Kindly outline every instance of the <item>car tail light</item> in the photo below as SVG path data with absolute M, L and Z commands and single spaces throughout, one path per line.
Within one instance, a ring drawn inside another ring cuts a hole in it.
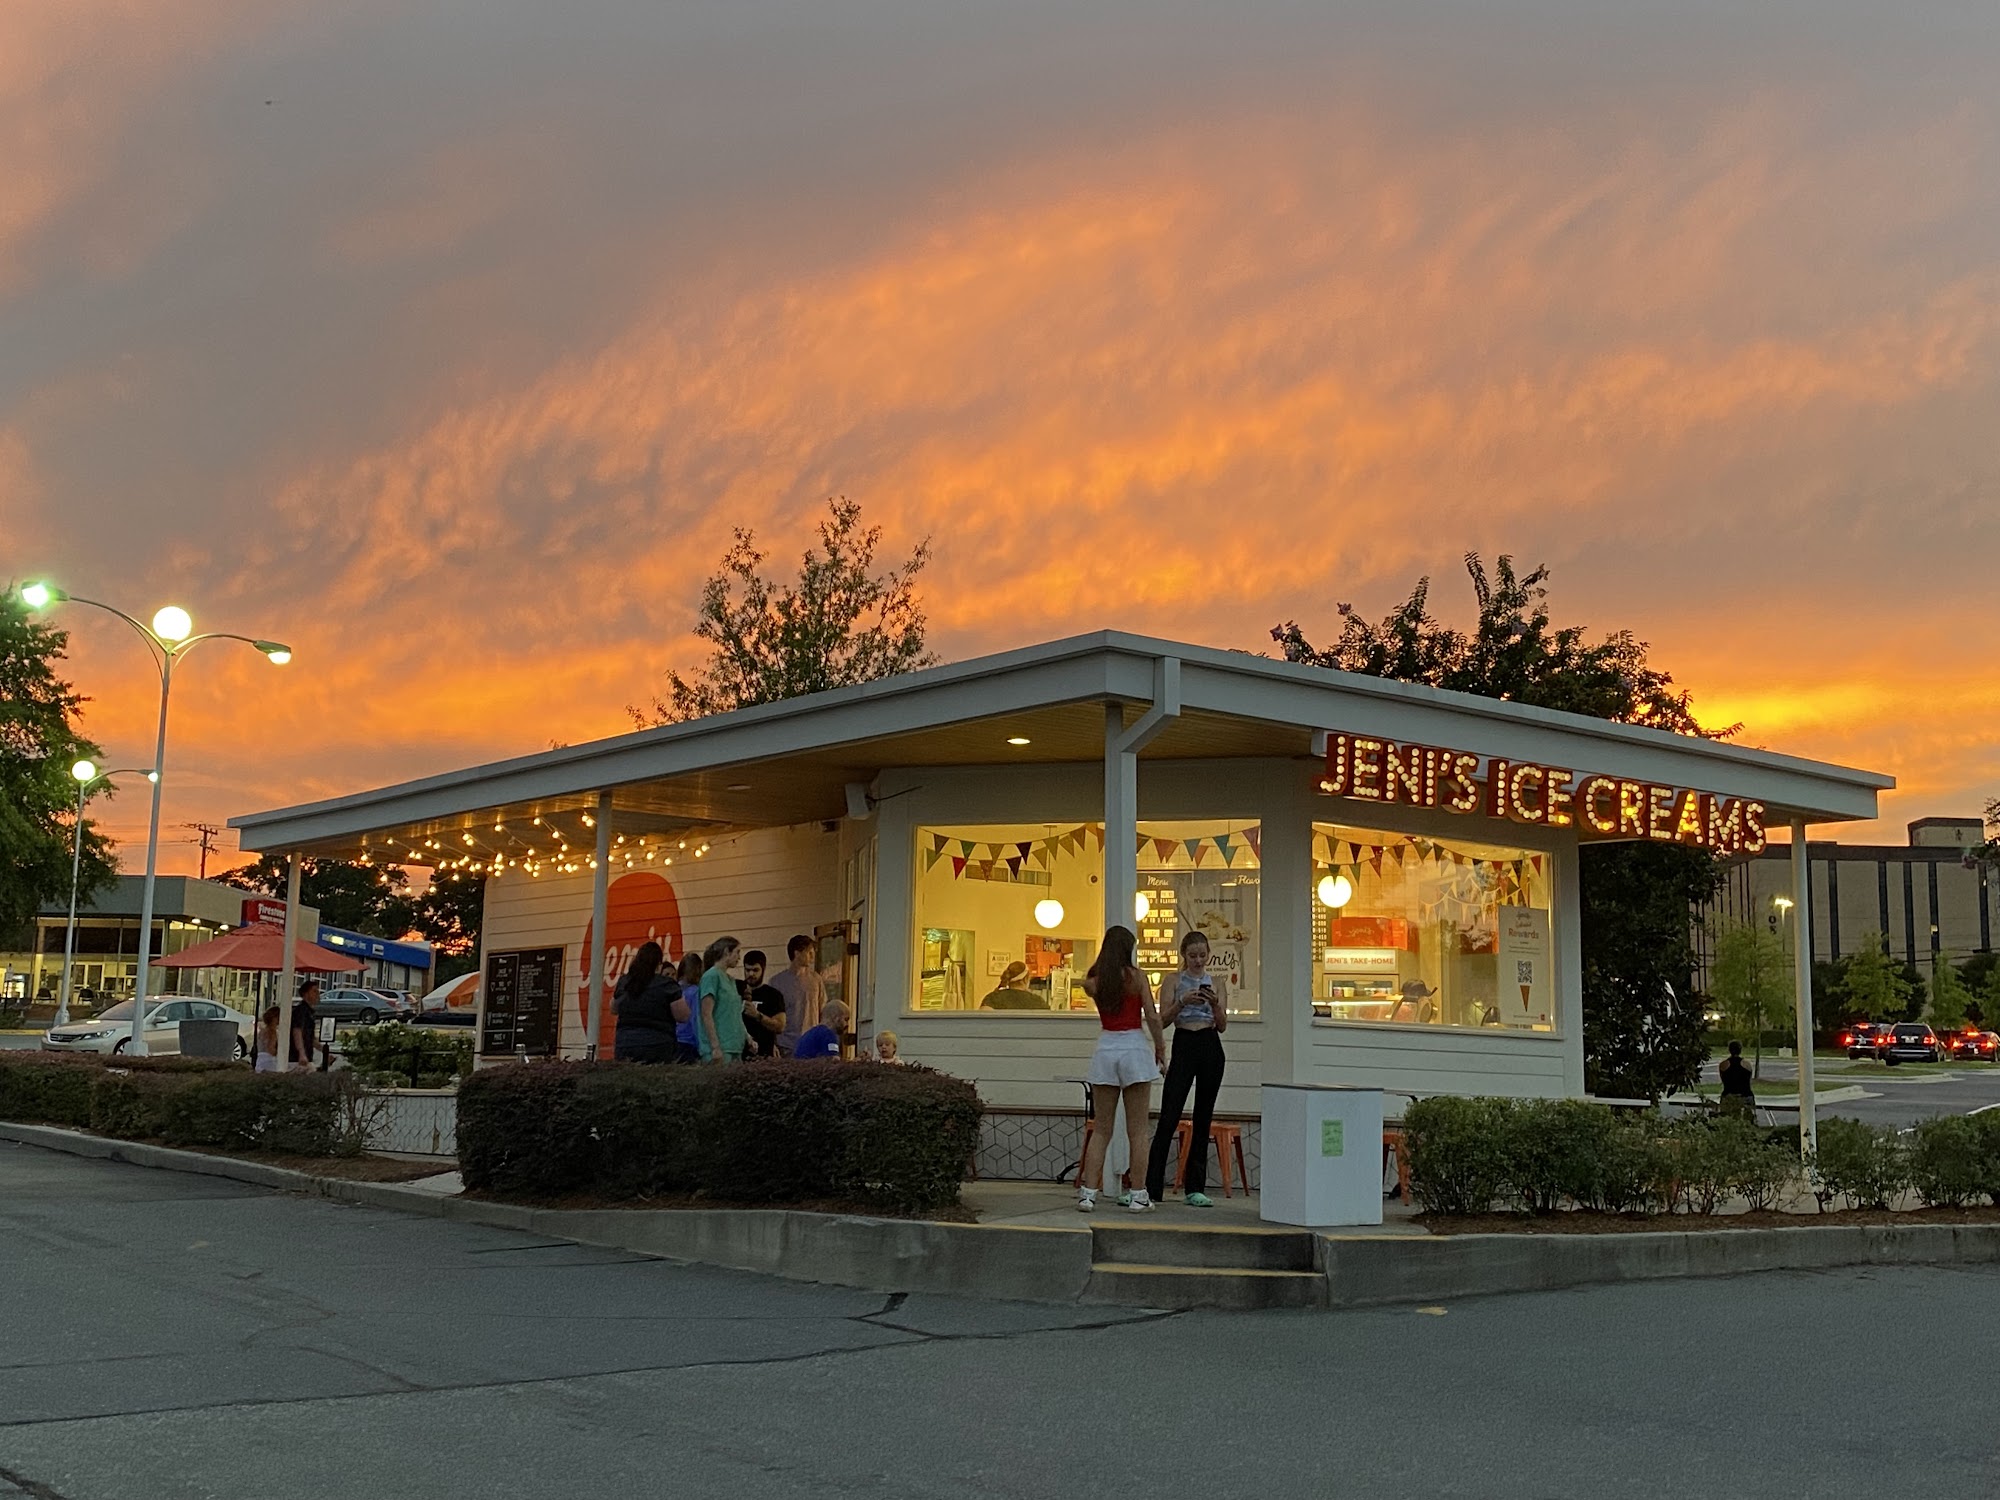
M 1838 1045 L 1845 1046 L 1852 1046 L 1854 1038 L 1849 1034 L 1843 1034 Z

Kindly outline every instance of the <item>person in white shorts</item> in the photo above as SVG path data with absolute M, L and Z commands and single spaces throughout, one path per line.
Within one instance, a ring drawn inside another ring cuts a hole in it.
M 1164 1039 L 1149 981 L 1134 965 L 1136 937 L 1130 929 L 1115 925 L 1107 931 L 1097 959 L 1084 983 L 1097 1006 L 1102 1032 L 1085 1074 L 1091 1089 L 1093 1117 L 1101 1128 L 1093 1131 L 1082 1164 L 1079 1212 L 1091 1212 L 1102 1187 L 1111 1126 L 1122 1099 L 1133 1167 L 1146 1160 L 1151 1084 L 1160 1078 L 1165 1059 Z M 1144 1188 L 1121 1194 L 1118 1202 L 1136 1212 L 1149 1211 L 1155 1206 Z

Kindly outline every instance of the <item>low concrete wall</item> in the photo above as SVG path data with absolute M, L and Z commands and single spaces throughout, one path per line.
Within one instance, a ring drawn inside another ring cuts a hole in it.
M 1761 1271 L 1814 1270 L 1860 1265 L 1982 1264 L 2000 1261 L 2000 1224 L 1912 1224 L 1904 1225 L 1811 1225 L 1794 1228 L 1696 1230 L 1592 1234 L 1512 1234 L 1433 1236 L 1321 1236 L 1317 1260 L 1327 1279 L 1330 1306 L 1357 1307 L 1562 1288 L 1599 1283 L 1748 1274 Z

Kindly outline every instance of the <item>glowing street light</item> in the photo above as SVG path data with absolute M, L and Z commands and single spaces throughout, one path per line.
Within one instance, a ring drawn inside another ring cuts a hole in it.
M 143 774 L 156 783 L 158 773 L 140 768 L 122 768 L 101 772 L 93 761 L 83 757 L 73 764 L 70 772 L 78 784 L 77 800 L 73 824 L 73 862 L 63 964 L 60 981 L 58 1005 L 52 1025 L 61 1026 L 68 1023 L 80 870 L 80 851 L 84 807 L 91 787 L 122 774 Z
M 193 621 L 186 610 L 171 604 L 156 611 L 150 628 L 115 606 L 70 595 L 47 581 L 34 581 L 22 588 L 18 596 L 32 609 L 41 610 L 60 602 L 72 602 L 106 610 L 132 627 L 149 646 L 161 683 L 154 765 L 146 772 L 153 784 L 131 1033 L 125 1049 L 132 1055 L 145 1055 L 143 1023 L 149 992 L 152 923 L 157 877 L 157 859 L 168 714 L 173 669 L 182 654 L 206 640 L 225 639 L 249 643 L 276 666 L 291 661 L 291 649 L 282 643 L 224 632 L 193 633 Z M 79 823 L 83 792 L 90 783 L 79 775 Z M 73 877 L 71 926 L 74 922 L 75 881 Z M 80 861 L 80 842 L 73 854 L 73 867 Z M 69 975 L 66 955 L 65 984 Z

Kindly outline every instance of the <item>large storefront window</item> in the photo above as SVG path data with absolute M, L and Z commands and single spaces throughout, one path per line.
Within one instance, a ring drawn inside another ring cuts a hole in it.
M 918 829 L 915 878 L 916 982 L 908 1007 L 912 1011 L 1095 1015 L 1082 982 L 1097 953 L 1103 930 L 1103 831 L 1101 823 L 935 826 Z M 1139 965 L 1157 981 L 1177 968 L 1180 939 L 1189 931 L 1202 931 L 1210 940 L 1213 971 L 1228 978 L 1232 1013 L 1252 1016 L 1259 1010 L 1259 831 L 1255 823 L 1209 821 L 1140 824 L 1134 930 L 1140 936 Z
M 1315 1015 L 1326 1020 L 1555 1031 L 1557 1013 L 1551 925 L 1552 873 L 1547 853 L 1459 840 L 1438 840 L 1317 822 L 1314 826 Z

